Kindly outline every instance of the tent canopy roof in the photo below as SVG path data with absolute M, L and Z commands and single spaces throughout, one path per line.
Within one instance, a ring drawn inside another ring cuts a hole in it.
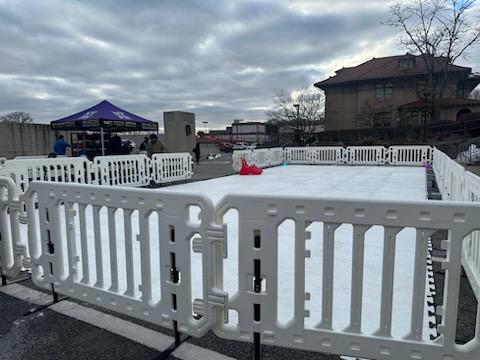
M 126 131 L 147 130 L 158 131 L 158 123 L 141 117 L 131 113 L 116 106 L 106 100 L 104 100 L 96 105 L 74 114 L 51 122 L 51 128 L 55 130 L 98 130 L 102 128 L 109 131 Z

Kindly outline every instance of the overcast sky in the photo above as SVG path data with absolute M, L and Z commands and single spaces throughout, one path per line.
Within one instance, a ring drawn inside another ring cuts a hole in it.
M 0 0 L 0 115 L 12 111 L 28 111 L 37 122 L 48 122 L 84 109 L 106 99 L 138 115 L 163 123 L 163 110 L 182 110 L 196 112 L 197 123 L 208 121 L 209 128 L 219 128 L 231 123 L 233 119 L 265 120 L 265 109 L 271 106 L 272 96 L 277 89 L 291 90 L 311 85 L 333 74 L 336 69 L 357 64 L 373 57 L 404 53 L 395 39 L 395 32 L 380 24 L 388 15 L 389 6 L 396 1 L 322 0 L 218 1 L 102 0 L 83 1 L 65 0 L 28 0 L 10 1 Z M 479 71 L 480 51 L 477 47 L 466 63 Z

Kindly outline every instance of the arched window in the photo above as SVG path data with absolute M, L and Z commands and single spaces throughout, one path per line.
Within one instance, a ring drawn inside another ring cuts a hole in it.
M 466 108 L 463 108 L 457 112 L 457 116 L 456 121 L 462 121 L 464 116 L 468 114 L 472 113 L 470 109 Z

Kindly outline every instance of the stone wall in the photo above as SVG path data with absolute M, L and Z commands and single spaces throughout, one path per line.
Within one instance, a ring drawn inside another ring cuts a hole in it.
M 49 124 L 24 124 L 8 123 L 0 122 L 0 157 L 13 158 L 17 156 L 30 156 L 47 155 L 53 151 L 53 145 L 56 138 L 61 132 L 51 131 Z

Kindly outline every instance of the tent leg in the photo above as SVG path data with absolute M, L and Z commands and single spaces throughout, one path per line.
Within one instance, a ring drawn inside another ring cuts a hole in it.
M 103 127 L 100 128 L 101 136 L 101 142 L 102 152 L 102 156 L 105 156 L 105 152 L 104 139 L 104 131 Z

